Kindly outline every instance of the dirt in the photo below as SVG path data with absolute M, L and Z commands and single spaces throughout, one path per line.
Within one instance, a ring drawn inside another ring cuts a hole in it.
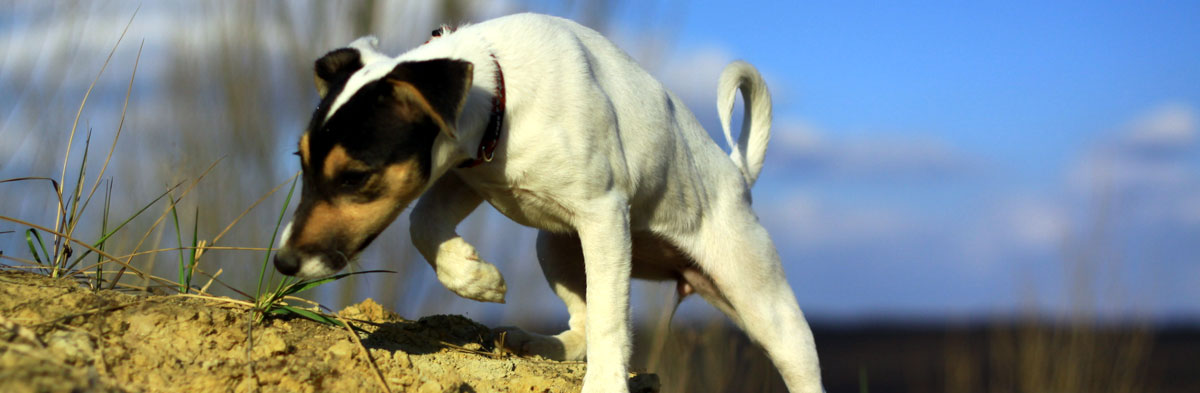
M 578 392 L 586 368 L 583 363 L 520 357 L 501 351 L 497 336 L 487 327 L 459 315 L 430 316 L 414 321 L 407 320 L 368 299 L 337 314 L 358 329 L 359 345 L 347 329 L 300 318 L 273 318 L 255 324 L 248 307 L 217 298 L 154 295 L 109 291 L 94 292 L 71 281 L 22 272 L 0 271 L 0 392 L 211 392 L 383 392 L 374 363 L 391 392 Z M 658 392 L 658 379 L 653 374 L 632 375 L 629 385 L 634 392 Z

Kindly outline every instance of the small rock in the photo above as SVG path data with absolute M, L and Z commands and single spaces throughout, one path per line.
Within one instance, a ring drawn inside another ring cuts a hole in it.
M 332 346 L 328 351 L 335 356 L 344 358 L 352 355 L 358 350 L 354 344 L 347 341 L 342 341 Z
M 198 318 L 199 312 L 192 310 L 186 310 L 175 315 L 176 321 L 181 322 L 190 320 Z
M 446 390 L 438 381 L 434 380 L 430 380 L 420 386 L 417 391 L 419 393 L 442 393 Z
M 135 341 L 140 342 L 144 339 L 160 332 L 159 327 L 162 321 L 162 316 L 158 314 L 135 314 L 128 318 L 129 327 L 125 332 L 125 336 Z
M 396 319 L 402 319 L 395 313 L 386 309 L 371 298 L 368 298 L 358 304 L 352 305 L 347 307 L 337 314 L 343 317 L 348 318 L 361 319 L 374 322 L 381 322 Z
M 87 334 L 82 332 L 72 331 L 54 331 L 46 339 L 47 345 L 52 352 L 62 354 L 66 361 L 70 363 L 75 363 L 81 361 L 85 361 L 92 358 L 95 348 Z
M 261 333 L 255 338 L 254 345 L 254 351 L 260 356 L 265 356 L 283 353 L 287 351 L 287 344 L 275 329 L 268 329 Z
M 211 313 L 207 311 L 198 312 L 197 317 L 197 322 L 204 325 L 208 325 L 212 323 L 212 318 Z

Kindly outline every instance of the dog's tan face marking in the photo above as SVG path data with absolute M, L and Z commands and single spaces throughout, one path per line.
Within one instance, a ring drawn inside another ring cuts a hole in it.
M 307 167 L 311 164 L 309 158 L 311 154 L 310 150 L 309 139 L 309 134 L 305 133 L 300 139 L 298 152 L 301 158 L 302 167 Z
M 307 212 L 306 225 L 293 237 L 293 246 L 300 247 L 325 243 L 329 237 L 340 237 L 348 252 L 358 252 L 366 241 L 379 233 L 414 200 L 418 197 L 426 182 L 420 170 L 416 158 L 388 165 L 370 174 L 358 184 L 338 183 L 343 174 L 337 171 L 321 180 L 327 189 L 338 189 L 335 195 L 315 201 Z M 354 165 L 357 161 L 350 159 L 345 161 Z
M 323 165 L 323 174 L 326 181 L 336 181 L 340 178 L 344 178 L 348 174 L 354 173 L 360 175 L 371 170 L 370 166 L 364 162 L 353 158 L 349 155 L 344 147 L 340 145 L 335 145 L 326 156 Z

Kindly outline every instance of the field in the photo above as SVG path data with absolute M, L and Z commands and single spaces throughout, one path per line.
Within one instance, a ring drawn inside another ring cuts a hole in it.
M 497 349 L 500 339 L 487 327 L 460 316 L 444 315 L 407 320 L 369 299 L 339 311 L 336 317 L 354 327 L 356 340 L 346 328 L 295 317 L 278 318 L 262 323 L 254 322 L 252 304 L 227 298 L 154 294 L 136 291 L 90 290 L 74 281 L 7 269 L 0 274 L 0 390 L 9 392 L 86 391 L 126 392 L 217 391 L 253 392 L 383 391 L 382 383 L 394 392 L 577 392 L 586 367 L 581 363 L 517 357 Z M 820 347 L 826 391 L 921 392 L 1194 392 L 1200 385 L 1194 354 L 1200 351 L 1200 333 L 1194 329 L 1143 330 L 1117 327 L 1092 331 L 1031 324 L 910 325 L 879 323 L 855 327 L 817 324 L 814 329 Z M 643 368 L 653 360 L 661 375 L 643 373 L 630 378 L 634 392 L 719 392 L 784 392 L 782 382 L 763 354 L 728 324 L 718 323 L 698 327 L 676 326 L 665 341 L 645 327 L 635 363 Z M 666 350 L 652 360 L 658 347 Z
M 74 281 L 21 272 L 1 271 L 0 276 L 0 390 L 10 392 L 86 391 L 127 392 L 231 391 L 240 392 L 403 391 L 426 392 L 578 392 L 585 365 L 516 357 L 500 352 L 491 329 L 460 316 L 428 316 L 415 321 L 406 320 L 370 300 L 342 309 L 336 316 L 354 327 L 354 331 L 301 318 L 278 318 L 265 323 L 254 323 L 251 304 L 226 298 L 132 294 L 110 290 L 92 291 L 79 287 Z M 634 392 L 657 392 L 658 381 L 654 375 L 637 375 L 630 380 Z

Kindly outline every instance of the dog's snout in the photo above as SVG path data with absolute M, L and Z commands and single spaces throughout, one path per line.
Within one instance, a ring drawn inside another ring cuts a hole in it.
M 276 252 L 274 260 L 275 266 L 280 273 L 290 276 L 294 276 L 300 269 L 301 259 L 297 252 L 289 249 L 283 249 Z

